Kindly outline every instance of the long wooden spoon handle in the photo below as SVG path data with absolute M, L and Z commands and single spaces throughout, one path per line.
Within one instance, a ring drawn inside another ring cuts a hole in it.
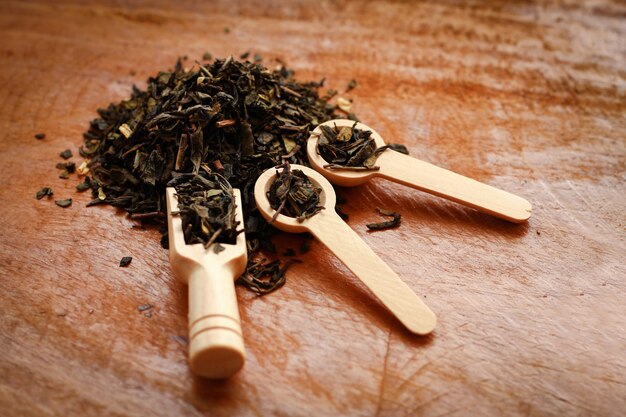
M 370 248 L 342 219 L 333 212 L 322 211 L 307 221 L 311 232 L 341 260 L 369 289 L 408 329 L 417 334 L 426 334 L 431 332 L 436 324 L 436 316 L 425 304 Z
M 378 175 L 393 181 L 445 198 L 514 223 L 520 223 L 526 221 L 531 215 L 532 207 L 530 203 L 523 198 L 428 163 L 397 152 L 387 151 L 382 154 L 378 160 L 380 168 Z
M 189 276 L 189 363 L 193 372 L 202 376 L 210 378 L 225 378 L 230 376 L 242 367 L 245 359 L 245 352 L 235 291 L 233 274 L 227 269 L 196 267 Z

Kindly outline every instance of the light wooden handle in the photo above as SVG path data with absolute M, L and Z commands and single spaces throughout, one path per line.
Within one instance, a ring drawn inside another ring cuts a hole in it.
M 383 153 L 378 160 L 380 168 L 378 175 L 385 178 L 447 199 L 476 209 L 511 222 L 520 223 L 525 221 L 531 216 L 532 206 L 528 201 L 518 196 L 425 162 L 397 152 L 388 151 Z
M 189 362 L 191 370 L 196 374 L 209 378 L 226 378 L 232 375 L 242 367 L 245 360 L 245 352 L 235 291 L 233 274 L 227 268 L 208 268 L 198 267 L 192 271 L 189 277 Z
M 342 219 L 333 212 L 322 211 L 307 221 L 309 230 L 343 262 L 397 318 L 411 331 L 418 334 L 426 334 L 431 332 L 436 324 L 436 316 L 425 304 L 371 249 Z

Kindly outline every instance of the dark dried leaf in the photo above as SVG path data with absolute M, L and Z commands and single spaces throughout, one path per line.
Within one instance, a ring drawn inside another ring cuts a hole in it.
M 125 267 L 129 265 L 132 261 L 132 257 L 130 257 L 126 256 L 128 257 L 124 257 L 120 260 L 119 265 L 121 267 Z M 140 311 L 142 311 L 141 309 Z
M 366 225 L 368 229 L 373 230 L 381 230 L 396 227 L 400 225 L 401 221 L 401 214 L 388 210 L 377 208 L 378 213 L 385 216 L 392 217 L 392 220 L 376 223 L 371 223 Z
M 53 190 L 49 187 L 44 187 L 36 193 L 36 199 L 39 200 L 47 196 L 49 197 L 53 195 Z
M 70 198 L 67 199 L 57 200 L 56 199 L 55 204 L 58 206 L 64 208 L 70 207 L 72 203 L 72 199 Z

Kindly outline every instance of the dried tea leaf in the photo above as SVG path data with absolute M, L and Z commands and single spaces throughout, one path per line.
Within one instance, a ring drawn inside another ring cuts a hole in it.
M 64 208 L 70 207 L 72 203 L 72 199 L 70 198 L 67 199 L 57 200 L 56 199 L 55 204 L 58 206 Z
M 128 140 L 132 134 L 133 133 L 130 127 L 125 123 L 119 127 L 120 134 L 121 132 Z
M 49 197 L 53 195 L 53 190 L 49 187 L 44 187 L 36 193 L 36 199 L 39 200 L 40 200 L 45 197 Z
M 64 159 L 68 159 L 72 157 L 73 155 L 70 149 L 67 149 L 63 151 L 58 155 Z
M 121 267 L 125 267 L 129 265 L 132 261 L 133 258 L 128 256 L 121 258 L 119 265 Z M 141 309 L 140 311 L 142 311 Z
M 80 166 L 76 169 L 79 175 L 87 175 L 89 172 L 88 164 L 87 161 L 83 161 Z
M 348 92 L 357 87 L 357 82 L 355 79 L 351 79 L 347 85 L 346 90 L 344 91 Z
M 33 136 L 38 140 L 42 140 L 45 139 L 46 136 L 45 133 L 38 133 Z
M 371 230 L 381 230 L 396 227 L 400 225 L 401 221 L 401 214 L 388 210 L 377 208 L 378 213 L 384 216 L 392 217 L 392 219 L 388 221 L 385 221 L 377 223 L 371 223 L 366 225 L 367 228 Z
M 85 177 L 84 181 L 76 186 L 77 191 L 81 192 L 86 191 L 86 190 L 91 188 L 91 181 L 89 177 Z

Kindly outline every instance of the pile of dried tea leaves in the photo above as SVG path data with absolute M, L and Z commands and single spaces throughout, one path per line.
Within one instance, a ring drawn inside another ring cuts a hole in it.
M 185 192 L 192 196 L 199 190 L 197 183 L 207 179 L 219 182 L 217 174 L 232 187 L 241 189 L 250 264 L 239 282 L 260 293 L 268 292 L 282 284 L 286 267 L 277 263 L 261 264 L 254 257 L 261 247 L 272 247 L 269 237 L 275 230 L 258 214 L 253 195 L 254 182 L 264 170 L 288 162 L 309 166 L 305 145 L 311 131 L 320 123 L 339 117 L 326 97 L 320 98 L 318 91 L 324 82 L 299 82 L 293 79 L 293 72 L 281 66 L 273 72 L 256 63 L 237 61 L 231 58 L 198 65 L 189 70 L 183 69 L 183 62 L 179 59 L 173 71 L 163 71 L 148 79 L 145 90 L 134 87 L 131 98 L 98 110 L 100 117 L 92 121 L 79 153 L 88 160 L 89 177 L 81 184 L 81 189 L 92 189 L 93 199 L 88 205 L 106 204 L 125 209 L 133 219 L 164 224 L 166 216 L 165 187 L 172 179 L 180 187 L 178 194 L 186 201 Z M 204 218 L 204 209 L 197 207 L 189 214 L 188 223 L 206 227 L 207 233 L 190 234 L 190 242 L 200 241 L 208 245 L 220 228 L 216 218 L 229 222 L 229 208 L 216 215 L 207 207 L 208 215 Z M 236 229 L 223 226 L 220 235 L 232 238 Z M 175 181 L 188 181 L 187 186 Z M 165 234 L 162 243 L 168 244 Z
M 320 205 L 320 198 L 321 188 L 315 186 L 307 176 L 300 170 L 292 170 L 288 162 L 276 168 L 282 168 L 281 172 L 277 172 L 277 176 L 270 186 L 267 195 L 271 207 L 276 211 L 273 217 L 272 222 L 280 214 L 295 218 L 300 222 L 313 216 L 325 207 Z
M 337 126 L 321 126 L 321 133 L 318 140 L 317 147 L 318 154 L 321 155 L 328 164 L 324 165 L 325 168 L 364 171 L 380 169 L 375 164 L 377 159 L 385 150 L 390 149 L 403 153 L 408 154 L 407 148 L 402 145 L 393 144 L 377 147 L 375 140 L 372 136 L 372 132 L 368 130 L 356 129 L 356 123 L 351 127 L 345 126 L 341 127 Z

